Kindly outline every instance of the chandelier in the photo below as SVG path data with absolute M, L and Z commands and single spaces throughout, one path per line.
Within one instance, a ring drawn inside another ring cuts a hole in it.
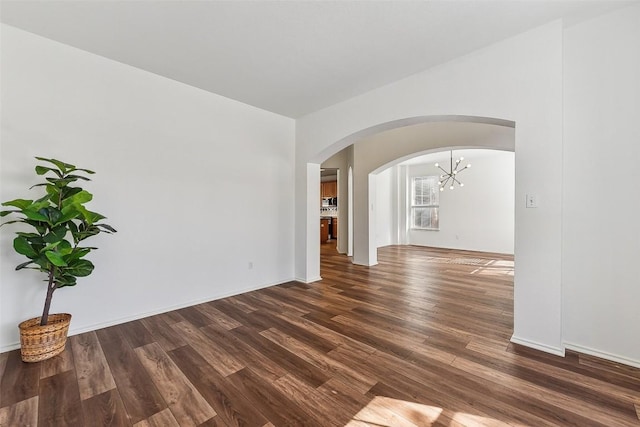
M 445 170 L 439 163 L 435 163 L 435 166 L 439 168 L 445 174 L 440 175 L 438 183 L 440 187 L 440 191 L 443 191 L 446 186 L 449 185 L 449 189 L 453 190 L 456 183 L 461 187 L 465 185 L 456 178 L 458 174 L 466 169 L 471 167 L 470 163 L 463 167 L 460 167 L 460 163 L 464 160 L 464 157 L 461 157 L 455 161 L 455 166 L 453 161 L 452 150 L 450 150 L 450 166 L 449 171 Z

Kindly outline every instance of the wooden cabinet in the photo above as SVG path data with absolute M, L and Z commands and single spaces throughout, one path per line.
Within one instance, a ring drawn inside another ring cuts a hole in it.
M 332 237 L 333 239 L 337 239 L 338 235 L 338 219 L 336 216 L 334 219 L 333 217 L 331 221 L 332 223 Z
M 329 239 L 329 219 L 324 218 L 320 218 L 320 242 L 323 243 L 327 242 Z
M 337 181 L 329 181 L 327 182 L 321 182 L 321 197 L 337 197 Z

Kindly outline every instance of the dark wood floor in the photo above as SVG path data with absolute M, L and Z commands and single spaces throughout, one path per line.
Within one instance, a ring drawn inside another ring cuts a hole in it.
M 37 364 L 22 364 L 17 351 L 0 354 L 0 425 L 5 426 L 228 426 L 537 426 L 640 426 L 640 371 L 571 352 L 563 359 L 510 344 L 512 330 L 513 258 L 492 254 L 410 247 L 387 247 L 379 250 L 379 265 L 369 269 L 353 265 L 329 244 L 322 246 L 322 281 L 309 285 L 293 282 L 69 338 L 66 352 L 51 360 Z

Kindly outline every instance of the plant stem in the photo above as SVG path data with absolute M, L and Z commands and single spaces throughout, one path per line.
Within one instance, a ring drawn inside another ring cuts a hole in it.
M 55 266 L 52 264 L 49 273 L 47 291 L 43 313 L 41 317 L 40 326 L 44 326 L 47 325 L 48 321 L 49 312 L 53 294 L 57 286 L 54 282 L 54 278 Z M 63 189 L 60 189 L 59 194 L 57 207 L 60 208 L 62 200 L 62 193 Z
M 53 293 L 57 286 L 53 283 L 54 277 L 55 266 L 52 265 L 49 274 L 47 292 L 44 308 L 40 323 L 40 326 L 45 326 L 48 322 L 48 317 Z

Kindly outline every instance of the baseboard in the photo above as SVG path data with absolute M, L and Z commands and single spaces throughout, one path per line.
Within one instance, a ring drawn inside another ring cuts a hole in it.
M 564 342 L 564 345 L 566 349 L 593 356 L 610 361 L 621 364 L 634 367 L 636 368 L 640 368 L 640 361 L 617 355 L 598 350 L 572 343 Z
M 171 311 L 196 305 L 225 298 L 281 284 L 290 282 L 296 279 L 289 279 L 281 282 L 269 284 L 264 284 L 235 291 L 217 296 L 213 298 L 206 298 L 195 300 L 180 304 L 142 313 L 138 313 L 134 315 L 116 319 L 110 321 L 92 324 L 79 328 L 70 327 L 68 336 L 72 336 L 132 321 Z M 2 353 L 20 348 L 20 343 L 16 342 L 0 347 L 0 353 Z
M 309 284 L 318 281 L 322 280 L 322 277 L 320 276 L 316 276 L 318 277 L 310 279 L 296 278 L 295 280 L 302 283 Z
M 564 347 L 556 347 L 521 338 L 517 337 L 513 335 L 510 340 L 513 343 L 521 345 L 538 350 L 548 353 L 564 357 L 565 353 Z

